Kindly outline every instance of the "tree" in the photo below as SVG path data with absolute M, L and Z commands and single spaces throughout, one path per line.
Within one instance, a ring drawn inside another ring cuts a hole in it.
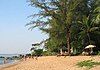
M 36 55 L 37 56 L 41 56 L 43 52 L 43 49 L 38 49 L 34 51 Z
M 98 0 L 47 0 L 49 1 L 45 0 L 29 0 L 31 6 L 34 7 L 38 8 L 39 10 L 39 12 L 32 15 L 31 16 L 35 19 L 26 25 L 30 25 L 32 26 L 28 29 L 32 29 L 37 27 L 42 31 L 48 34 L 49 36 L 50 37 L 46 40 L 45 41 L 45 46 L 52 51 L 53 50 L 57 49 L 57 47 L 59 47 L 64 46 L 68 48 L 68 52 L 70 56 L 70 50 L 72 45 L 73 46 L 73 48 L 76 43 L 76 48 L 82 48 L 80 47 L 86 45 L 86 42 L 89 41 L 90 45 L 91 44 L 93 43 L 90 41 L 95 41 L 92 38 L 94 37 L 90 33 L 95 34 L 95 32 L 100 32 L 100 27 L 97 25 L 100 25 L 99 22 L 99 17 L 100 13 L 98 9 L 98 6 L 100 5 L 96 4 L 100 1 Z M 84 40 L 86 40 L 85 43 L 84 45 L 84 42 L 83 44 Z M 79 36 L 79 34 L 81 39 L 78 38 Z M 83 38 L 85 39 L 82 40 L 82 38 Z M 37 16 L 37 20 L 36 18 Z M 44 43 L 43 41 L 42 43 Z M 79 23 L 81 24 L 78 24 Z M 88 36 L 88 39 L 87 38 Z M 54 49 L 51 49 L 52 48 Z
M 35 0 L 30 0 L 31 4 L 31 6 L 34 6 L 40 9 L 40 12 L 37 14 L 32 15 L 35 16 L 39 16 L 44 19 L 44 18 L 48 18 L 47 21 L 43 21 L 42 19 L 38 19 L 35 21 L 33 21 L 30 23 L 26 25 L 31 25 L 32 23 L 32 27 L 29 29 L 33 29 L 34 27 L 38 27 L 39 29 L 44 30 L 46 31 L 47 29 L 47 33 L 49 33 L 50 37 L 50 38 L 54 39 L 54 37 L 56 37 L 57 40 L 56 41 L 58 40 L 60 43 L 62 35 L 65 35 L 62 41 L 64 40 L 65 41 L 64 39 L 66 39 L 67 43 L 66 43 L 68 48 L 68 52 L 70 56 L 70 30 L 73 23 L 74 19 L 75 16 L 73 16 L 75 11 L 77 7 L 81 1 L 77 0 L 73 1 L 75 0 L 61 0 L 49 2 L 40 2 L 36 0 L 34 1 Z M 54 34 L 54 32 L 56 36 L 53 37 L 52 38 L 52 34 Z M 50 26 L 49 27 L 46 29 L 46 26 Z
M 78 23 L 82 24 L 81 25 L 81 32 L 79 33 L 81 36 L 85 36 L 81 39 L 87 39 L 88 37 L 88 41 L 89 43 L 87 44 L 92 44 L 91 37 L 91 33 L 92 33 L 99 30 L 99 27 L 94 25 L 94 23 L 92 23 L 92 21 L 89 16 L 88 17 L 84 17 L 83 21 Z

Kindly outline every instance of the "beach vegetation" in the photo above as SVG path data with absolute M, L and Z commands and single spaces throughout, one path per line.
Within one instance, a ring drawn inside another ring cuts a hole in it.
M 54 53 L 66 52 L 67 50 L 68 55 L 74 54 L 78 54 L 82 52 L 82 51 L 85 47 L 86 46 L 90 44 L 96 45 L 94 52 L 100 50 L 100 17 L 100 0 L 29 0 L 29 5 L 38 9 L 40 11 L 30 16 L 33 18 L 31 22 L 30 20 L 30 23 L 26 24 L 26 26 L 30 26 L 29 30 L 30 29 L 31 30 L 35 28 L 39 28 L 42 32 L 48 34 L 48 39 L 44 40 L 43 41 L 39 43 L 33 44 L 33 46 L 38 46 L 44 43 L 44 47 L 47 49 L 48 53 Z M 62 48 L 65 47 L 65 49 Z
M 100 62 L 94 62 L 91 60 L 85 60 L 87 61 L 83 61 L 76 64 L 80 67 L 85 67 L 83 66 L 91 68 L 92 67 L 98 65 L 100 65 Z
M 37 49 L 33 51 L 32 52 L 32 56 L 42 56 L 43 50 L 44 49 Z
M 34 51 L 37 56 L 41 56 L 43 52 L 43 49 L 36 49 L 38 50 L 34 50 Z
M 98 51 L 98 55 L 100 55 L 100 51 Z
M 54 56 L 58 54 L 55 52 L 45 51 L 41 54 L 44 56 Z

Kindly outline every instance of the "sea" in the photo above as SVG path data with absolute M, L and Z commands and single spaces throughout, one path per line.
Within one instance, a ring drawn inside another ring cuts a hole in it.
M 6 60 L 4 65 L 4 58 L 0 58 L 0 66 L 7 65 L 8 64 L 12 64 L 17 62 L 21 60 Z M 0 54 L 0 57 L 5 57 L 6 59 L 6 57 L 19 56 L 19 54 Z

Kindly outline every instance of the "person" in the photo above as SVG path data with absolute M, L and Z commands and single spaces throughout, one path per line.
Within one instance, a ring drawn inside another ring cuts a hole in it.
M 35 58 L 37 61 L 38 57 L 38 56 L 36 56 Z
M 82 55 L 89 55 L 89 52 L 84 51 L 83 50 Z
M 3 64 L 5 64 L 6 63 L 6 59 L 4 57 L 4 61 Z
M 25 55 L 24 54 L 24 59 L 26 62 L 26 58 L 27 59 Z

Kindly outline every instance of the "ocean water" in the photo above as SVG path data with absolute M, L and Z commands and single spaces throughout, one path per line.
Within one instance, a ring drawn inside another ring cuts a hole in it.
M 1 66 L 4 62 L 4 59 L 2 58 L 0 58 L 0 64 Z
M 18 56 L 20 55 L 18 54 L 0 54 L 0 56 L 7 57 Z
M 19 54 L 0 54 L 0 57 L 2 56 L 3 57 L 10 57 L 15 56 L 19 56 Z M 11 64 L 17 62 L 19 60 L 7 60 L 6 59 L 5 64 Z M 0 64 L 0 66 L 4 65 L 4 58 L 0 58 Z

